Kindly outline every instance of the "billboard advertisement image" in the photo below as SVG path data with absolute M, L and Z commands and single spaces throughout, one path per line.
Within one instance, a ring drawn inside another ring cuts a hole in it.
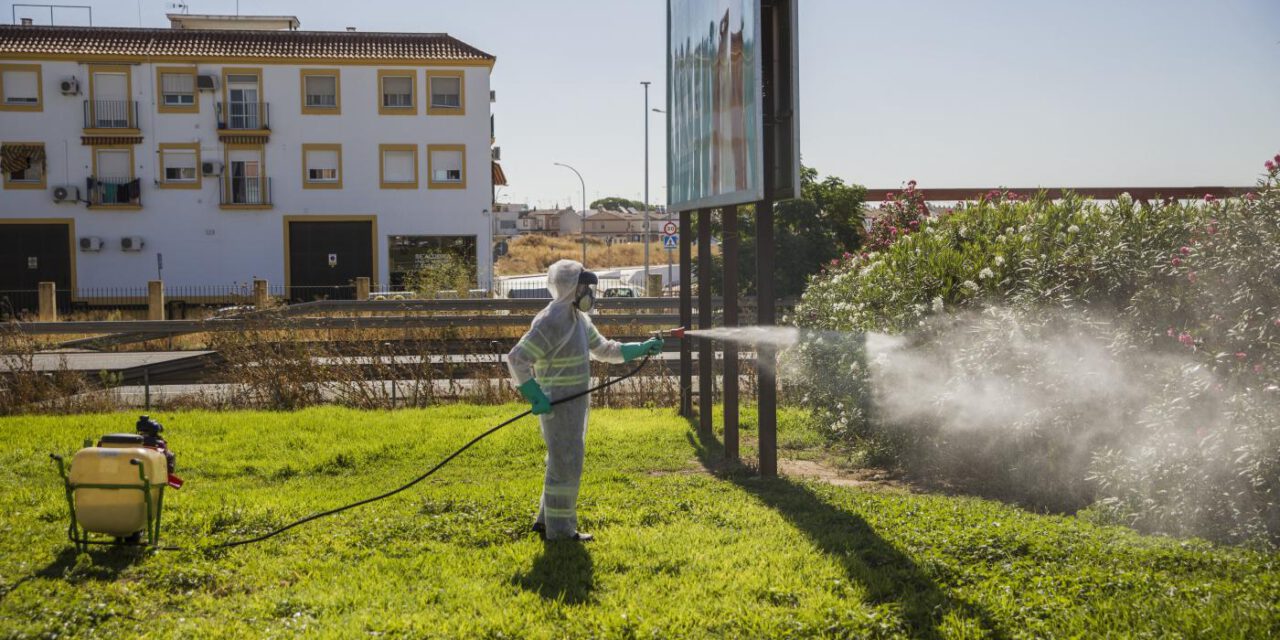
M 676 211 L 748 203 L 764 199 L 760 25 L 759 0 L 668 0 L 668 206 Z

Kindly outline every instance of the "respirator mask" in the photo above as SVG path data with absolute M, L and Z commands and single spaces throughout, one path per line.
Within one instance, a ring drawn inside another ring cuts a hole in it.
M 594 305 L 595 297 L 595 288 L 598 283 L 598 278 L 594 273 L 584 270 L 579 276 L 573 304 L 579 310 L 585 313 L 590 312 Z

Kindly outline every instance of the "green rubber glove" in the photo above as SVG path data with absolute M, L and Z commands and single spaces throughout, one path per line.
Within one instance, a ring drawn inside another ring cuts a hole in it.
M 641 343 L 624 343 L 621 347 L 624 362 L 629 362 L 642 356 L 647 355 L 653 356 L 661 353 L 665 343 L 663 338 L 655 337 Z
M 519 386 L 518 390 L 523 397 L 532 404 L 531 411 L 533 415 L 542 415 L 550 413 L 552 409 L 551 402 L 535 379 L 531 379 Z

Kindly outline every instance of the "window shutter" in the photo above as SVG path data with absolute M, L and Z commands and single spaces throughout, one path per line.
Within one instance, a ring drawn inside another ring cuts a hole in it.
M 413 151 L 385 151 L 383 161 L 383 177 L 386 182 L 414 182 L 414 172 Z
M 336 78 L 332 76 L 306 76 L 307 91 L 306 102 L 308 106 L 334 106 L 336 102 Z
M 432 180 L 439 182 L 457 182 L 462 180 L 462 155 L 461 151 L 444 150 L 431 152 Z
M 195 92 L 194 82 L 194 78 L 191 74 L 183 73 L 165 73 L 161 75 L 162 93 L 167 94 L 191 94 Z
M 4 94 L 4 101 L 17 103 L 37 102 L 39 98 L 38 80 L 36 72 L 28 71 L 5 71 L 2 78 Z
M 383 79 L 384 104 L 387 106 L 402 107 L 407 107 L 412 105 L 412 78 L 404 76 L 388 76 Z
M 432 79 L 431 83 L 432 101 L 432 106 L 439 107 L 460 107 L 461 103 L 460 98 L 461 90 L 460 79 L 455 77 L 438 77 Z
M 98 179 L 129 178 L 131 175 L 129 155 L 128 150 L 98 150 L 97 155 L 97 175 Z

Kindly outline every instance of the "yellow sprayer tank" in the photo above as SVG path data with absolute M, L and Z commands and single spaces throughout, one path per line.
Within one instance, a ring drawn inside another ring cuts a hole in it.
M 148 525 L 148 513 L 144 492 L 131 488 L 144 486 L 139 474 L 139 465 L 132 464 L 131 460 L 138 460 L 150 486 L 151 514 L 158 516 L 163 492 L 168 476 L 167 460 L 164 454 L 154 449 L 125 446 L 103 442 L 101 446 L 83 448 L 75 454 L 71 462 L 68 480 L 74 490 L 74 515 L 77 522 L 87 531 L 123 537 L 146 530 Z M 113 485 L 132 489 L 91 488 L 83 485 Z

